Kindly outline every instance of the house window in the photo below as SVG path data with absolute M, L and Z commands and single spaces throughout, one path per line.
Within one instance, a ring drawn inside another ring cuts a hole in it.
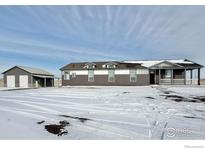
M 64 75 L 64 80 L 70 80 L 70 76 L 69 72 L 65 72 Z
M 108 82 L 115 82 L 115 70 L 113 69 L 109 69 L 108 72 Z
M 171 70 L 165 70 L 165 79 L 170 79 L 171 77 Z
M 88 70 L 88 82 L 94 82 L 94 70 Z
M 137 80 L 136 70 L 130 70 L 130 82 L 136 82 Z
M 101 66 L 104 68 L 113 69 L 117 67 L 118 66 L 114 63 L 107 63 Z
M 113 64 L 109 64 L 108 63 L 107 68 L 111 68 L 109 69 L 114 68 L 115 68 L 117 67 Z
M 90 69 L 94 69 L 95 68 L 95 64 L 93 63 L 89 63 L 85 64 L 84 68 Z
M 76 77 L 76 73 L 72 73 L 72 78 L 75 78 Z

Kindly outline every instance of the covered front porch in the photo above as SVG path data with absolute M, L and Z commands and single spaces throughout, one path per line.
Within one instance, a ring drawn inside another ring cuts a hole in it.
M 166 61 L 159 63 L 151 67 L 150 68 L 150 84 L 156 84 L 183 85 L 200 85 L 200 73 L 202 66 L 198 64 L 194 63 L 195 64 L 189 64 L 191 63 L 185 64 L 187 63 L 176 64 Z
M 159 69 L 151 70 L 150 73 L 150 84 L 165 84 L 182 85 L 200 85 L 200 68 L 198 69 Z

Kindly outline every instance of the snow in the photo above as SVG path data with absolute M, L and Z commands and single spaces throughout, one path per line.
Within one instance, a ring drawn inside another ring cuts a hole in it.
M 107 87 L 97 87 L 75 87 L 53 88 L 31 89 L 26 90 L 0 91 L 0 139 L 166 139 L 205 139 L 205 106 L 204 102 L 199 103 L 187 102 L 176 102 L 169 99 L 165 99 L 165 92 L 169 92 L 169 95 L 178 95 L 186 97 L 195 96 L 205 96 L 205 87 L 201 86 L 159 86 Z M 44 126 L 50 124 L 58 124 L 60 120 L 67 120 L 71 124 L 65 128 L 68 132 L 68 135 L 58 136 L 47 132 Z M 61 115 L 66 115 L 91 119 L 83 122 L 77 119 L 60 116 Z M 45 123 L 37 124 L 37 122 L 43 121 L 44 119 Z
M 194 63 L 190 61 L 186 61 L 182 59 L 177 59 L 179 60 L 149 60 L 145 61 L 147 60 L 143 61 L 123 61 L 126 63 L 138 63 L 142 64 L 142 66 L 146 67 L 150 67 L 154 65 L 158 64 L 164 61 L 167 61 L 173 63 L 177 64 L 175 63 L 186 64 L 192 64 Z

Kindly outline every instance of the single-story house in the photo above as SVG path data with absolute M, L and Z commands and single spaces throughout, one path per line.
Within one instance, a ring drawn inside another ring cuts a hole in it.
M 103 86 L 107 85 L 118 86 L 132 86 L 130 85 L 136 86 L 140 85 L 161 84 L 196 84 L 200 85 L 200 70 L 203 66 L 194 62 L 190 60 L 184 59 L 177 60 L 158 60 L 136 61 L 115 61 L 95 62 L 91 62 L 71 63 L 61 68 L 60 68 L 62 76 L 62 86 L 73 85 L 98 85 Z
M 5 87 L 12 88 L 18 87 L 25 88 L 44 87 L 53 87 L 54 83 L 54 75 L 44 70 L 38 68 L 34 68 L 25 66 L 15 66 L 11 68 L 2 73 L 3 74 L 4 84 Z

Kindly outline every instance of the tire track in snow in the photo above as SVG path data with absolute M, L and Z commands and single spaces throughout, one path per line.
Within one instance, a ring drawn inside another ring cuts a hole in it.
M 18 115 L 22 115 L 26 117 L 33 118 L 39 120 L 46 119 L 44 120 L 51 121 L 56 121 L 56 119 L 48 118 L 44 116 L 37 114 L 39 115 L 31 113 L 23 111 L 18 111 L 17 109 L 11 108 L 0 108 L 1 111 L 11 112 Z

